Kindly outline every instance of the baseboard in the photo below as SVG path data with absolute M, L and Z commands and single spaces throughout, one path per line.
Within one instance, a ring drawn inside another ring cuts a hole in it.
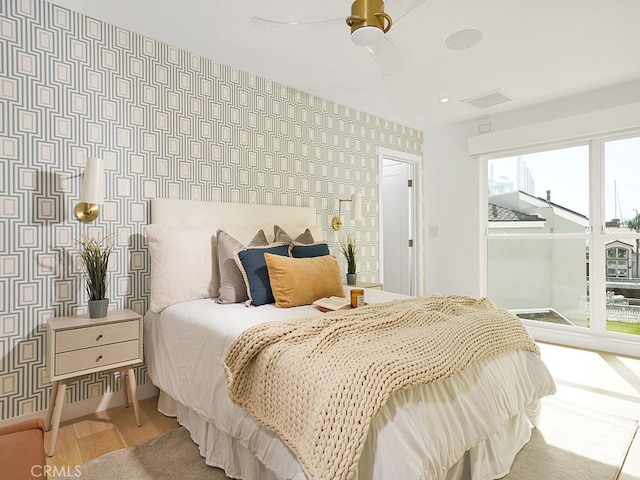
M 66 403 L 63 408 L 61 421 L 67 421 L 111 408 L 123 405 L 124 401 L 122 392 L 118 391 L 102 395 L 103 396 L 88 399 L 72 403 Z M 36 412 L 5 420 L 0 420 L 0 426 L 8 425 L 35 418 L 41 418 L 46 419 L 47 410 Z M 159 395 L 159 389 L 149 382 L 148 384 L 137 386 L 137 396 L 139 400 Z

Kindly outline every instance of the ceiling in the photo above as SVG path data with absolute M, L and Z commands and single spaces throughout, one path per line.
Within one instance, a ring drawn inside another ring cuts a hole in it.
M 568 96 L 640 79 L 640 0 L 427 0 L 397 22 L 387 34 L 403 55 L 404 70 L 391 76 L 382 76 L 371 56 L 350 41 L 349 28 L 340 22 L 305 28 L 267 28 L 254 26 L 250 19 L 255 16 L 290 21 L 308 21 L 349 16 L 351 2 L 344 0 L 50 0 L 55 3 L 107 22 L 298 89 L 413 127 L 424 130 L 533 105 Z M 444 41 L 452 34 L 463 29 L 479 29 L 484 36 L 476 46 L 462 50 L 449 50 Z M 493 107 L 479 109 L 461 101 L 500 89 L 514 100 Z M 386 0 L 386 11 L 392 15 L 406 0 Z M 439 103 L 442 97 L 451 98 L 449 103 Z

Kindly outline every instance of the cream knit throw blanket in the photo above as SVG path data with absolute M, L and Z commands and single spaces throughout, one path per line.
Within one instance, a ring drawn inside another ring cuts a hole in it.
M 442 379 L 459 372 L 472 362 L 511 350 L 522 349 L 540 354 L 538 348 L 516 316 L 495 306 L 489 299 L 438 295 L 390 302 L 293 321 L 281 321 L 261 324 L 244 331 L 230 348 L 225 364 L 229 393 L 232 400 L 249 411 L 259 423 L 277 433 L 296 455 L 308 479 L 345 480 L 353 477 L 368 431 L 370 421 L 390 395 L 401 389 Z

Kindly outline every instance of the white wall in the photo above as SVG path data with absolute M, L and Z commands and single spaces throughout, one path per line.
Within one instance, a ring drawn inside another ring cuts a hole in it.
M 578 135 L 638 128 L 640 124 L 640 80 L 513 111 L 480 120 L 476 120 L 446 128 L 424 132 L 424 175 L 426 240 L 425 245 L 425 292 L 456 293 L 479 295 L 484 291 L 480 280 L 484 274 L 483 260 L 480 255 L 481 233 L 479 199 L 480 185 L 485 185 L 481 175 L 480 161 L 469 155 L 469 150 L 480 153 L 487 152 L 493 146 L 500 149 L 543 143 Z M 477 135 L 478 125 L 491 123 L 492 133 Z
M 480 262 L 479 249 L 480 227 L 478 203 L 479 195 L 479 161 L 467 155 L 467 141 L 469 130 L 467 125 L 458 125 L 452 127 L 426 132 L 423 137 L 424 151 L 424 183 L 426 236 L 425 241 L 425 272 L 424 277 L 426 293 L 462 294 L 475 296 L 479 295 Z

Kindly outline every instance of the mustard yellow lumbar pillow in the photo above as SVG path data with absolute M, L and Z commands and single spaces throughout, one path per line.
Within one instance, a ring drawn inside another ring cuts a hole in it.
M 275 300 L 275 306 L 284 308 L 311 304 L 319 298 L 334 296 L 344 296 L 341 272 L 336 258 L 331 255 L 307 258 L 293 258 L 265 253 L 264 256 L 266 261 L 270 283 Z

